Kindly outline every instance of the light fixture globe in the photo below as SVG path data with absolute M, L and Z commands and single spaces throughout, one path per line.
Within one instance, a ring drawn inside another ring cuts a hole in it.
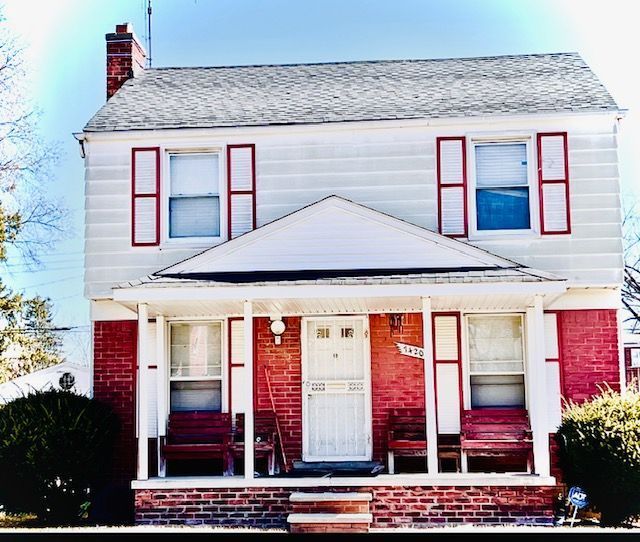
M 274 320 L 271 322 L 270 329 L 271 331 L 274 335 L 279 336 L 283 334 L 286 328 L 285 323 L 281 320 Z

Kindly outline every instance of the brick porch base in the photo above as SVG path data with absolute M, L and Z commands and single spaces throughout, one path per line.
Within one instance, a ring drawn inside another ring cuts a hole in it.
M 425 527 L 458 524 L 525 524 L 550 525 L 553 521 L 554 500 L 557 488 L 553 486 L 379 486 L 369 487 L 340 488 L 340 492 L 360 491 L 372 493 L 370 508 L 373 517 L 372 528 Z M 205 524 L 267 528 L 285 528 L 287 515 L 291 512 L 289 497 L 291 493 L 302 489 L 293 487 L 280 488 L 262 487 L 261 488 L 199 489 L 135 489 L 136 524 Z M 330 491 L 335 489 L 317 487 L 315 491 Z M 308 492 L 310 488 L 301 488 Z

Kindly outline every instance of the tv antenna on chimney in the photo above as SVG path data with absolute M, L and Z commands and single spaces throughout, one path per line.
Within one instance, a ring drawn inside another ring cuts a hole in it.
M 147 53 L 147 64 L 150 69 L 152 65 L 151 44 L 151 29 L 152 9 L 152 5 L 151 0 L 148 0 L 147 5 L 146 15 L 147 29 L 146 43 Z

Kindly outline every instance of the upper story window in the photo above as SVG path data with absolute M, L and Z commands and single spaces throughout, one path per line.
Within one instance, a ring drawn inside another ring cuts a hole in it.
M 491 143 L 474 145 L 475 163 L 475 188 L 476 226 L 478 231 L 509 230 L 527 230 L 531 228 L 530 185 L 528 170 L 527 145 L 524 141 L 515 143 Z
M 171 239 L 182 238 L 206 238 L 219 237 L 221 232 L 220 171 L 220 154 L 212 153 L 197 153 L 169 154 L 169 161 L 168 236 Z
M 446 236 L 476 239 L 519 236 L 571 234 L 568 137 L 567 132 L 547 132 L 541 133 L 516 132 L 501 134 L 480 134 L 436 137 L 436 169 L 438 188 L 438 230 Z
M 165 246 L 198 247 L 209 246 L 239 236 L 256 228 L 256 168 L 255 145 L 251 143 L 223 144 L 217 143 L 188 148 L 138 147 L 132 148 L 131 165 L 131 246 Z

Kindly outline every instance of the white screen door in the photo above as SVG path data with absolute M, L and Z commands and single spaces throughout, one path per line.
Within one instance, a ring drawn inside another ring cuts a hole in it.
M 303 388 L 303 461 L 371 460 L 371 427 L 370 366 L 366 317 L 353 317 L 305 318 L 303 326 L 303 364 L 302 368 Z

